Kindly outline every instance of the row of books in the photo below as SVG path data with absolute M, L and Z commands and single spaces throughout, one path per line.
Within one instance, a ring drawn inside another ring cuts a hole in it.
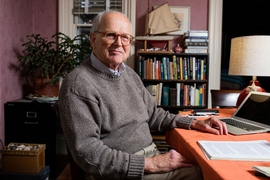
M 167 86 L 162 83 L 158 83 L 158 84 L 147 85 L 146 87 L 151 94 L 155 97 L 157 105 L 166 106 L 205 106 L 206 104 L 206 84 L 199 84 L 199 85 L 195 83 L 193 85 L 181 83 L 176 83 L 176 87 L 171 87 Z
M 162 57 L 160 60 L 155 57 L 152 59 L 153 58 L 148 58 L 141 56 L 139 56 L 139 74 L 142 79 L 173 80 L 206 80 L 206 67 L 207 63 L 206 61 L 206 57 L 195 57 L 191 56 L 191 57 L 186 56 L 186 57 L 177 56 L 173 55 L 171 61 L 169 57 Z
M 184 34 L 185 42 L 185 47 L 184 52 L 187 53 L 208 53 L 208 31 L 206 30 L 193 30 L 189 31 Z

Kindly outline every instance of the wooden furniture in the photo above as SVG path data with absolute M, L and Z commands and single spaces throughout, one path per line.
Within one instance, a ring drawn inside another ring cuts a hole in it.
M 259 176 L 255 176 L 255 170 L 252 169 L 252 166 L 270 166 L 270 162 L 254 161 L 246 161 L 224 160 L 208 160 L 205 155 L 200 148 L 197 143 L 198 139 L 199 140 L 236 141 L 247 140 L 266 140 L 270 141 L 270 133 L 265 133 L 249 135 L 233 136 L 235 135 L 216 135 L 195 130 L 188 130 L 176 128 L 167 132 L 166 141 L 176 150 L 189 159 L 195 164 L 199 164 L 203 172 L 204 179 L 209 180 L 209 179 L 220 180 L 230 180 L 235 179 L 242 180 L 268 179 Z M 229 109 L 225 109 L 219 108 L 220 113 L 218 117 L 227 117 L 232 115 L 236 109 L 234 108 Z M 191 112 L 180 113 L 183 115 Z
M 29 143 L 46 144 L 45 155 L 45 166 L 50 166 L 50 178 L 54 179 L 59 175 L 67 164 L 67 156 L 64 151 L 66 146 L 61 147 L 62 143 L 61 136 L 62 138 L 62 132 L 57 114 L 52 107 L 54 103 L 52 102 L 40 102 L 33 100 L 23 99 L 12 101 L 5 103 L 4 107 L 5 113 L 5 143 L 6 145 L 12 142 L 19 143 Z
M 73 158 L 67 145 L 66 146 L 68 154 L 69 167 L 71 178 L 73 180 L 78 180 L 83 179 L 82 176 L 82 169 L 78 166 Z M 53 106 L 53 110 L 57 112 L 59 116 L 60 119 L 59 108 L 57 101 Z
M 158 106 L 170 111 L 172 113 L 178 113 L 178 111 L 182 109 L 186 109 L 207 108 L 208 90 L 208 54 L 190 53 L 171 54 L 163 53 L 142 53 L 138 52 L 139 57 L 138 64 L 138 72 L 144 84 L 154 96 L 161 96 L 161 101 L 157 102 Z M 177 98 L 178 84 L 179 88 L 180 96 Z M 165 87 L 169 88 L 169 92 L 165 94 Z M 156 88 L 162 83 L 162 89 Z M 164 99 L 167 99 L 167 103 L 165 103 Z M 152 88 L 155 91 L 151 91 Z
M 84 179 L 82 177 L 82 169 L 77 165 L 69 151 L 68 147 L 67 146 L 69 161 L 70 169 L 71 179 L 74 180 L 80 180 Z
M 212 89 L 210 90 L 211 96 L 212 107 L 215 108 L 219 107 L 220 108 L 236 107 L 236 103 L 239 96 L 241 92 L 241 90 L 218 90 Z

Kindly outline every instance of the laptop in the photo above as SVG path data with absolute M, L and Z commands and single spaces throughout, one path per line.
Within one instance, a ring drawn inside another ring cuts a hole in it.
M 233 117 L 225 118 L 221 118 L 219 119 L 227 124 L 228 131 L 230 134 L 237 135 L 253 134 L 255 133 L 270 132 L 270 93 L 264 92 L 253 92 L 253 91 L 248 94 L 244 100 L 232 116 Z

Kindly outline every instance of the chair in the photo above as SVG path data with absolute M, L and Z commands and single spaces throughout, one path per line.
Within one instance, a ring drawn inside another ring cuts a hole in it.
M 78 180 L 83 179 L 82 176 L 82 169 L 77 165 L 69 151 L 69 150 L 67 146 L 68 156 L 70 167 L 71 179 L 74 180 Z
M 212 108 L 236 108 L 236 104 L 238 97 L 242 91 L 243 90 L 215 90 L 213 89 L 209 92 L 211 92 L 211 96 Z
M 73 158 L 67 145 L 66 146 L 68 154 L 68 158 L 70 167 L 71 179 L 74 180 L 78 180 L 83 179 L 82 177 L 82 173 L 83 171 L 76 163 Z M 54 110 L 58 113 L 59 119 L 60 117 L 58 103 L 56 103 L 58 102 L 54 103 L 53 107 L 53 111 Z

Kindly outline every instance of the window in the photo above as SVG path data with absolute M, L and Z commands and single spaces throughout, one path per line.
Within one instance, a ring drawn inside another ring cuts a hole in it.
M 89 34 L 92 24 L 91 24 L 94 17 L 100 12 L 108 9 L 117 11 L 122 12 L 122 0 L 77 0 L 73 0 L 73 7 L 72 11 L 73 15 L 73 23 L 76 24 L 77 28 L 77 34 L 79 34 L 84 33 Z

